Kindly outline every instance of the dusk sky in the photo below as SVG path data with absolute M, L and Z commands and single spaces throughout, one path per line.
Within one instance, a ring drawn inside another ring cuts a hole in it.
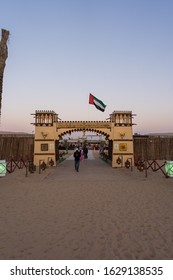
M 31 133 L 34 129 L 31 124 L 35 110 L 54 110 L 62 120 L 81 120 L 85 121 L 100 120 L 106 120 L 114 110 L 130 110 L 135 114 L 133 131 L 142 134 L 148 133 L 173 132 L 172 118 L 173 114 L 173 0 L 29 0 L 0 0 L 0 27 L 10 31 L 10 37 L 8 43 L 8 56 L 4 76 L 2 103 L 1 125 L 0 130 L 5 131 L 18 131 Z M 101 112 L 88 102 L 90 92 L 107 105 L 105 112 Z

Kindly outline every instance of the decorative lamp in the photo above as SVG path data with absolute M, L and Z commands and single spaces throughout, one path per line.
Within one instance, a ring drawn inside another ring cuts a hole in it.
M 52 159 L 49 161 L 49 165 L 52 166 L 54 165 L 54 161 Z
M 117 160 L 117 164 L 121 164 L 121 162 L 122 162 L 120 157 L 118 157 Z
M 125 167 L 128 168 L 130 167 L 130 161 L 127 159 L 125 162 Z
M 0 160 L 0 177 L 3 176 L 7 175 L 6 174 L 6 161 L 4 160 Z
M 166 161 L 165 166 L 165 170 L 168 177 L 173 177 L 173 161 Z
M 145 167 L 145 165 L 143 161 L 139 161 L 137 165 L 137 169 L 140 171 L 143 171 Z

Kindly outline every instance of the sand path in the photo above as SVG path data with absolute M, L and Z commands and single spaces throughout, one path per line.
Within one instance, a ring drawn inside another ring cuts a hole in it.
M 147 178 L 135 168 L 133 172 L 125 168 L 114 169 L 100 159 L 97 154 L 90 151 L 88 159 L 81 162 L 79 174 L 74 169 L 74 162 L 69 159 L 64 161 L 56 167 L 50 168 L 39 174 L 38 171 L 25 178 L 25 170 L 18 170 L 0 179 L 0 259 L 63 259 L 75 260 L 82 259 L 94 260 L 111 259 L 173 259 L 173 178 L 166 179 L 161 172 L 154 173 L 150 171 Z

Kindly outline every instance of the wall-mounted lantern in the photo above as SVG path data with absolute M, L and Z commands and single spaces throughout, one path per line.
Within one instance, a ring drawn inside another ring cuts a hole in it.
M 129 160 L 127 159 L 125 162 L 125 167 L 127 168 L 131 167 L 129 166 L 131 165 Z
M 121 158 L 119 157 L 118 157 L 116 162 L 118 163 L 116 164 L 121 164 L 122 162 Z

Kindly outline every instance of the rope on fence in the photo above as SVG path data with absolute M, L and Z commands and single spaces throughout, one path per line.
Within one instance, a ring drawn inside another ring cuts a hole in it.
M 21 158 L 20 160 L 16 160 L 12 158 L 6 163 L 6 169 L 8 173 L 10 173 L 14 172 L 16 168 L 21 169 L 26 168 L 26 176 L 28 176 L 28 170 L 31 173 L 35 173 L 33 172 L 37 169 L 36 168 L 34 165 L 32 160 L 27 160 L 25 161 Z

